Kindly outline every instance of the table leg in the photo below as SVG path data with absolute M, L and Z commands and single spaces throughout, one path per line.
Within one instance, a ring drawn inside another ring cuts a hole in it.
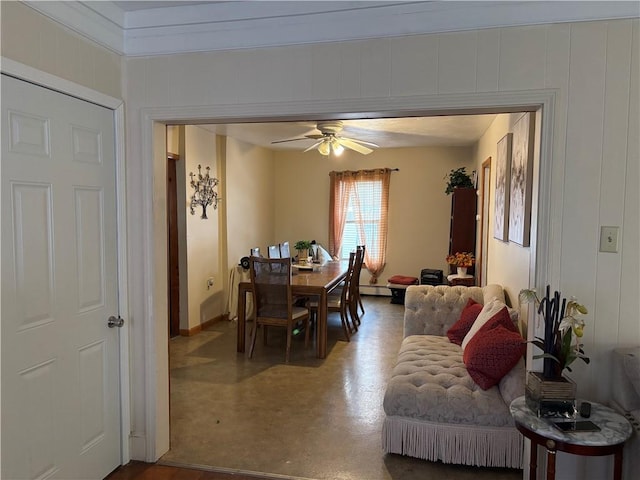
M 538 446 L 535 442 L 531 440 L 530 443 L 531 444 L 530 451 L 529 475 L 529 480 L 537 480 L 537 458 Z
M 621 445 L 620 448 L 615 452 L 614 457 L 614 480 L 622 480 L 623 456 L 623 449 Z
M 241 353 L 245 352 L 246 318 L 246 291 L 240 288 L 238 295 L 238 303 L 237 314 L 238 318 L 237 327 L 237 352 Z
M 319 296 L 317 326 L 317 357 L 323 359 L 326 357 L 327 349 L 327 293 L 325 289 L 323 289 Z
M 547 480 L 555 480 L 555 473 L 556 455 L 556 451 L 554 450 L 549 450 L 548 448 L 547 453 Z

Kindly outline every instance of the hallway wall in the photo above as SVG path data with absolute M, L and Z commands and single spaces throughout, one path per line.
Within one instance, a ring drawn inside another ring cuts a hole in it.
M 0 8 L 2 22 L 0 48 L 2 56 L 108 95 L 117 98 L 123 98 L 122 80 L 122 60 L 119 55 L 63 27 L 21 2 L 15 1 L 1 1 Z

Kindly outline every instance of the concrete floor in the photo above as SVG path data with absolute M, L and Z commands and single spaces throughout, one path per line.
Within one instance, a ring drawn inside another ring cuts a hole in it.
M 385 388 L 402 339 L 403 306 L 389 303 L 389 297 L 365 297 L 366 312 L 359 330 L 349 342 L 344 341 L 338 313 L 329 314 L 328 357 L 323 360 L 315 359 L 315 346 L 305 349 L 303 334 L 293 340 L 290 364 L 284 364 L 284 336 L 279 329 L 270 329 L 269 345 L 264 346 L 259 334 L 253 360 L 235 352 L 236 322 L 221 322 L 193 337 L 178 337 L 170 341 L 171 383 L 171 450 L 161 458 L 161 462 L 188 465 L 204 465 L 230 471 L 257 472 L 290 478 L 341 480 L 395 480 L 434 479 L 514 480 L 522 478 L 522 470 L 476 468 L 447 465 L 396 455 L 385 455 L 381 449 L 381 431 L 384 415 L 382 404 Z

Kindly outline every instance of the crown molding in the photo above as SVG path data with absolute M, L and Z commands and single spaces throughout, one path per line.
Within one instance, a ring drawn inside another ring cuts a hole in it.
M 125 50 L 123 25 L 124 13 L 111 2 L 91 2 L 95 5 L 90 8 L 82 2 L 72 1 L 24 1 L 23 3 L 54 21 L 118 54 L 123 55 Z M 122 16 L 122 23 L 118 22 L 118 16 Z
M 194 3 L 188 2 L 179 6 L 157 7 L 158 2 L 151 2 L 148 9 L 124 11 L 113 2 L 106 1 L 56 2 L 24 2 L 29 6 L 57 22 L 121 55 L 146 56 L 204 51 L 227 50 L 342 41 L 483 29 L 490 28 L 640 17 L 640 1 L 582 1 L 564 2 L 542 1 L 488 1 L 371 2 L 367 1 L 325 2 L 308 1 L 303 2 L 259 1 Z

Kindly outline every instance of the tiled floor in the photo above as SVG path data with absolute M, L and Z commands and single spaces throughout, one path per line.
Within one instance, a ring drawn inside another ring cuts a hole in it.
M 339 316 L 330 313 L 329 324 L 328 357 L 323 360 L 316 359 L 314 347 L 304 348 L 303 334 L 294 340 L 290 364 L 284 364 L 284 336 L 276 329 L 270 329 L 269 345 L 264 347 L 259 334 L 253 360 L 235 352 L 236 327 L 234 322 L 223 322 L 193 337 L 179 337 L 171 341 L 171 449 L 160 462 L 218 467 L 228 471 L 259 472 L 296 478 L 338 480 L 436 479 L 513 480 L 522 478 L 522 470 L 492 469 L 452 466 L 394 455 L 384 455 L 381 449 L 382 403 L 384 392 L 402 337 L 403 305 L 389 304 L 389 297 L 365 297 L 366 312 L 360 329 L 349 342 L 343 340 Z

